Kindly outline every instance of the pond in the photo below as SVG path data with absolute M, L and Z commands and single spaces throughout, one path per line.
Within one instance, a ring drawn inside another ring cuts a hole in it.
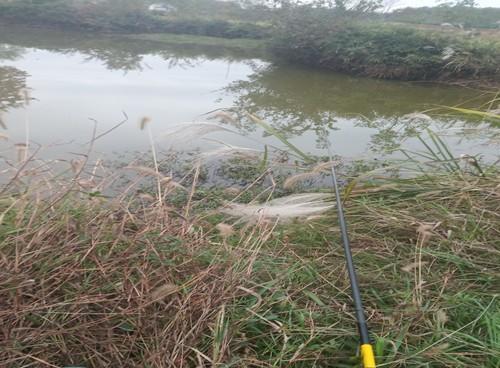
M 207 148 L 228 144 L 260 149 L 266 144 L 281 145 L 248 119 L 222 119 L 222 123 L 240 134 L 213 133 L 203 138 L 169 139 L 168 132 L 185 122 L 206 121 L 219 109 L 225 109 L 235 117 L 243 117 L 247 111 L 256 115 L 278 129 L 302 150 L 316 154 L 325 154 L 325 139 L 329 139 L 336 154 L 355 159 L 382 157 L 395 152 L 401 147 L 417 150 L 421 147 L 415 136 L 429 128 L 442 135 L 455 154 L 480 154 L 486 160 L 495 160 L 498 154 L 498 130 L 486 124 L 451 115 L 445 110 L 434 110 L 440 106 L 455 106 L 465 103 L 476 107 L 489 98 L 477 90 L 432 84 L 381 81 L 274 63 L 259 52 L 211 46 L 173 45 L 128 39 L 116 36 L 86 35 L 54 31 L 29 30 L 13 27 L 0 27 L 0 110 L 4 134 L 9 138 L 10 144 L 29 141 L 31 145 L 41 146 L 40 154 L 51 158 L 82 151 L 92 137 L 94 125 L 98 136 L 109 131 L 95 142 L 94 151 L 98 154 L 123 159 L 148 150 L 150 146 L 147 130 L 140 130 L 140 121 L 147 117 L 158 150 Z M 427 116 L 413 114 L 431 109 Z

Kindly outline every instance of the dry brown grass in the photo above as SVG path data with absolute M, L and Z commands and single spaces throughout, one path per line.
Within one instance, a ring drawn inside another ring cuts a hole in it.
M 100 160 L 90 165 L 87 154 L 80 160 L 64 161 L 65 171 L 60 174 L 61 164 L 37 161 L 30 150 L 29 158 L 9 167 L 0 198 L 0 366 L 11 367 L 223 367 L 355 367 L 358 343 L 336 218 L 329 214 L 311 221 L 293 221 L 283 226 L 262 216 L 254 224 L 207 210 L 210 195 L 198 187 L 201 168 L 196 164 L 183 179 L 170 186 L 171 179 L 155 168 L 131 164 L 125 170 L 109 171 Z M 357 267 L 378 360 L 388 367 L 498 367 L 498 285 L 500 181 L 496 167 L 483 169 L 482 175 L 464 170 L 434 172 L 411 179 L 390 179 L 377 175 L 358 177 L 358 186 L 350 189 L 345 208 Z M 245 189 L 228 195 L 234 204 L 257 198 L 270 204 L 280 190 L 273 179 L 270 187 L 259 187 L 263 176 L 271 175 L 268 169 Z M 128 183 L 110 196 L 109 188 L 125 174 Z M 161 202 L 155 197 L 157 180 L 161 180 Z M 150 191 L 139 190 L 141 182 L 148 180 Z
M 205 335 L 210 334 L 221 312 L 232 299 L 245 274 L 252 268 L 252 258 L 237 257 L 231 249 L 220 249 L 209 242 L 202 229 L 171 207 L 133 195 L 133 184 L 127 188 L 128 192 L 112 198 L 101 195 L 113 176 L 97 167 L 86 167 L 82 164 L 68 163 L 68 172 L 77 172 L 75 176 L 54 177 L 50 171 L 34 169 L 40 166 L 35 160 L 11 172 L 12 178 L 4 187 L 0 203 L 1 223 L 0 244 L 0 367 L 60 367 L 67 366 L 106 367 L 169 367 L 202 366 L 213 359 L 224 360 L 223 346 L 218 346 L 219 351 L 203 346 Z M 90 183 L 86 188 L 80 184 L 84 181 Z M 189 207 L 183 212 L 189 217 Z

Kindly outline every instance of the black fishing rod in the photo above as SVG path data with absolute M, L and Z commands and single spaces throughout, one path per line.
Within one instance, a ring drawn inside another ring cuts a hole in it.
M 360 352 L 364 368 L 376 368 L 376 363 L 372 345 L 370 339 L 369 332 L 364 311 L 363 305 L 356 272 L 353 259 L 342 202 L 332 153 L 330 143 L 327 137 L 329 154 L 331 163 L 331 172 L 337 207 L 339 225 L 341 230 L 341 235 L 343 243 L 346 262 L 351 288 L 360 339 Z

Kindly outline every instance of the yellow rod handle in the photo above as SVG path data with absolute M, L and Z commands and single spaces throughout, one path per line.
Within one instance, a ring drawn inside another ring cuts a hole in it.
M 376 368 L 375 356 L 374 355 L 373 349 L 371 344 L 364 344 L 362 345 L 361 346 L 361 355 L 363 363 L 363 367 L 366 368 Z

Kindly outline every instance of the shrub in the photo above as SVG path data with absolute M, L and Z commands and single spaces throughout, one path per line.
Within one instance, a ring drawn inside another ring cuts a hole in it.
M 273 49 L 276 54 L 287 59 L 308 65 L 328 68 L 336 71 L 388 79 L 419 80 L 473 78 L 498 78 L 500 73 L 500 46 L 498 42 L 473 39 L 469 40 L 428 31 L 418 30 L 402 26 L 389 25 L 378 22 L 362 22 L 358 19 L 341 18 L 321 15 L 314 11 L 300 11 L 281 23 L 272 44 Z

